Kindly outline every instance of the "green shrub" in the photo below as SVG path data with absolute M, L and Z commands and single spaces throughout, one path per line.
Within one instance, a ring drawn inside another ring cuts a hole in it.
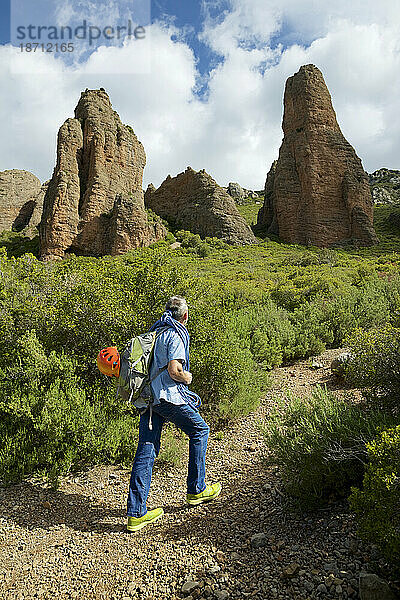
M 207 240 L 212 240 L 215 238 L 207 238 L 206 242 L 201 239 L 200 235 L 191 233 L 191 232 L 181 230 L 181 231 L 176 232 L 175 236 L 177 240 L 181 242 L 182 246 L 187 252 L 195 254 L 200 257 L 205 258 L 210 254 L 211 250 L 211 246 Z
M 30 472 L 41 472 L 55 482 L 60 474 L 67 472 L 73 467 L 84 465 L 91 461 L 124 461 L 132 459 L 134 450 L 131 439 L 133 427 L 137 419 L 136 415 L 126 415 L 114 399 L 114 394 L 98 385 L 84 389 L 84 382 L 76 375 L 77 367 L 76 361 L 63 353 L 46 354 L 35 333 L 31 331 L 20 338 L 15 349 L 15 359 L 0 372 L 0 478 L 5 482 L 17 480 Z
M 191 247 L 195 248 L 201 245 L 202 241 L 200 235 L 187 231 L 183 230 L 176 232 L 175 236 L 181 243 L 183 248 L 187 248 Z
M 264 369 L 270 369 L 285 362 L 298 358 L 317 354 L 325 349 L 325 344 L 331 340 L 330 333 L 326 325 L 320 322 L 320 315 L 310 303 L 305 303 L 301 308 L 297 309 L 292 313 L 278 306 L 270 299 L 266 299 L 261 307 L 251 306 L 231 312 L 230 323 L 229 327 L 236 332 L 242 341 L 250 350 L 255 361 L 259 363 Z
M 369 461 L 364 478 L 362 489 L 353 488 L 350 498 L 351 507 L 357 513 L 360 534 L 366 539 L 378 544 L 387 557 L 399 568 L 400 560 L 400 426 L 382 432 L 379 437 L 367 445 Z
M 398 414 L 400 406 L 399 400 L 400 388 L 400 329 L 387 324 L 385 327 L 366 330 L 358 329 L 346 338 L 346 345 L 350 347 L 352 357 L 346 369 L 346 376 L 348 380 L 360 387 L 366 388 L 366 392 L 369 399 L 377 402 L 384 407 L 393 409 Z
M 232 339 L 236 338 L 242 347 L 250 351 L 253 359 L 265 369 L 269 369 L 281 364 L 284 360 L 292 358 L 293 354 L 292 349 L 295 342 L 295 333 L 287 311 L 276 306 L 269 298 L 262 307 L 253 306 L 243 309 L 232 310 L 230 314 L 227 329 L 228 334 Z
M 226 249 L 230 247 L 227 243 L 220 239 L 215 237 L 207 237 L 206 236 L 205 241 L 208 245 L 218 249 Z
M 366 329 L 386 323 L 390 317 L 390 309 L 388 299 L 385 293 L 385 283 L 374 281 L 367 281 L 360 287 L 351 287 L 344 293 L 337 294 L 328 298 L 321 298 L 315 301 L 316 308 L 320 314 L 320 320 L 330 329 L 332 336 L 331 344 L 335 347 L 342 345 L 345 337 L 359 326 Z
M 193 322 L 189 328 L 192 336 L 191 369 L 193 373 L 193 388 L 202 398 L 204 402 L 204 409 L 216 417 L 221 417 L 228 420 L 248 413 L 256 407 L 262 393 L 266 388 L 268 380 L 265 372 L 257 366 L 248 347 L 248 342 L 241 337 L 240 332 L 231 326 L 235 319 L 221 309 L 212 306 L 205 295 L 192 309 Z
M 327 297 L 331 297 L 347 289 L 348 285 L 345 278 L 333 275 L 328 265 L 319 265 L 318 267 L 310 266 L 303 268 L 294 267 L 286 269 L 278 280 L 271 292 L 271 298 L 275 301 L 277 305 L 290 310 L 300 307 L 303 303 L 322 296 Z
M 277 399 L 277 407 L 263 425 L 266 445 L 271 460 L 280 467 L 286 490 L 304 507 L 311 506 L 328 501 L 331 496 L 341 496 L 346 494 L 352 485 L 362 480 L 366 458 L 366 443 L 375 437 L 377 428 L 391 423 L 390 417 L 377 411 L 367 411 L 363 405 L 352 405 L 338 398 L 325 388 L 317 386 L 309 399 L 292 397 L 287 402 Z
M 187 296 L 190 308 L 191 360 L 194 377 L 192 389 L 201 395 L 204 409 L 212 419 L 226 419 L 247 413 L 255 407 L 268 382 L 267 371 L 283 362 L 319 353 L 327 346 L 341 343 L 344 336 L 354 328 L 376 326 L 387 320 L 395 326 L 400 322 L 400 281 L 398 276 L 397 255 L 361 260 L 343 252 L 309 249 L 267 241 L 250 247 L 232 247 L 215 238 L 203 239 L 189 232 L 179 232 L 183 248 L 172 252 L 168 240 L 116 257 L 91 258 L 71 256 L 57 263 L 42 263 L 31 254 L 8 259 L 6 249 L 0 247 L 0 365 L 1 441 L 10 452 L 3 453 L 3 473 L 25 473 L 41 470 L 50 472 L 54 463 L 56 472 L 75 467 L 85 460 L 131 460 L 133 415 L 125 419 L 125 408 L 113 399 L 113 391 L 99 375 L 94 360 L 99 349 L 111 343 L 122 349 L 128 339 L 147 329 L 162 312 L 166 298 L 175 293 Z M 76 416 L 76 428 L 61 417 L 63 407 L 67 407 L 71 417 L 78 411 L 86 417 Z M 92 434 L 94 419 L 102 425 L 103 447 Z M 70 454 L 68 438 L 71 429 L 70 439 L 77 449 Z M 13 236 L 4 236 L 8 251 Z M 62 454 L 55 453 L 57 443 Z
M 332 344 L 333 340 L 333 336 L 328 323 L 324 322 L 321 311 L 315 302 L 305 302 L 298 308 L 296 308 L 290 316 L 294 331 L 295 342 L 293 343 L 292 354 L 293 358 L 297 358 L 306 357 L 322 353 L 326 348 L 326 346 Z
M 3 252 L 0 256 L 0 330 L 3 342 L 0 351 L 0 442 L 3 452 L 0 456 L 0 476 L 5 480 L 18 479 L 31 472 L 42 472 L 55 480 L 58 475 L 89 461 L 130 461 L 133 453 L 132 430 L 137 420 L 136 412 L 125 417 L 125 407 L 115 397 L 115 391 L 98 372 L 94 359 L 100 348 L 113 344 L 122 349 L 129 338 L 148 329 L 164 310 L 165 302 L 169 296 L 177 293 L 187 296 L 190 308 L 189 331 L 192 337 L 191 356 L 194 379 L 192 389 L 201 395 L 205 411 L 215 419 L 230 419 L 249 412 L 257 404 L 263 388 L 263 373 L 259 373 L 250 351 L 226 330 L 227 314 L 223 309 L 221 298 L 211 289 L 170 265 L 171 251 L 165 245 L 128 253 L 122 258 L 105 257 L 100 259 L 73 256 L 59 263 L 41 263 L 31 255 L 8 260 Z

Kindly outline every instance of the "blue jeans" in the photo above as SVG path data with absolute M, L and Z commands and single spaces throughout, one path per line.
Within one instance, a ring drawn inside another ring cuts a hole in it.
M 127 504 L 127 512 L 128 516 L 138 517 L 142 516 L 147 512 L 146 503 L 149 492 L 154 462 L 159 453 L 162 428 L 165 421 L 171 421 L 189 437 L 189 458 L 187 484 L 187 493 L 194 494 L 202 492 L 205 488 L 205 457 L 209 432 L 209 428 L 198 412 L 188 404 L 176 405 L 161 399 L 161 403 L 153 407 L 152 424 L 152 430 L 149 429 L 149 410 L 141 415 L 139 427 L 139 441 L 132 469 Z

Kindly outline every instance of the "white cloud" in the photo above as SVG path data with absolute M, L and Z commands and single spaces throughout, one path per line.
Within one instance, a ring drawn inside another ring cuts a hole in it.
M 232 0 L 231 9 L 221 21 L 206 19 L 203 40 L 224 59 L 210 75 L 208 97 L 201 101 L 193 92 L 199 76 L 193 52 L 178 35 L 179 41 L 172 41 L 171 35 L 179 33 L 171 26 L 151 25 L 151 35 L 147 39 L 117 48 L 101 47 L 76 71 L 47 55 L 18 55 L 18 50 L 0 46 L 0 73 L 2 84 L 0 102 L 3 143 L 0 148 L 0 169 L 23 168 L 30 170 L 43 179 L 50 177 L 55 161 L 55 145 L 58 128 L 66 118 L 72 116 L 81 91 L 86 88 L 105 87 L 123 122 L 130 124 L 145 147 L 147 158 L 145 181 L 159 185 L 169 172 L 174 175 L 190 165 L 197 169 L 206 168 L 222 185 L 234 180 L 249 188 L 261 189 L 271 163 L 277 156 L 281 139 L 282 101 L 285 82 L 302 64 L 313 63 L 321 69 L 331 93 L 338 120 L 344 134 L 353 145 L 368 171 L 384 166 L 399 168 L 400 144 L 398 112 L 400 52 L 399 41 L 400 5 L 397 1 L 337 0 L 334 7 L 328 1 L 302 0 Z M 131 67 L 133 63 L 145 65 L 150 56 L 150 73 L 115 74 Z M 270 47 L 271 40 L 282 25 L 285 45 Z M 17 73 L 20 60 L 30 60 L 28 72 Z
M 306 49 L 293 47 L 283 54 L 279 67 L 287 71 L 307 62 L 316 64 L 322 71 L 331 94 L 338 121 L 344 135 L 355 148 L 367 170 L 371 171 L 382 166 L 400 168 L 399 159 L 400 141 L 398 119 L 398 99 L 400 92 L 400 82 L 396 74 L 400 69 L 400 58 L 398 42 L 398 32 L 392 27 L 380 25 L 376 23 L 356 25 L 342 19 L 338 19 L 335 26 L 325 37 L 317 39 Z
M 229 129 L 231 121 L 239 127 L 235 153 L 240 161 L 236 165 L 232 162 L 226 176 L 235 177 L 244 184 L 255 186 L 260 179 L 261 160 L 268 166 L 277 156 L 281 138 L 282 98 L 286 79 L 297 71 L 302 64 L 313 63 L 321 69 L 331 93 L 339 124 L 343 132 L 363 160 L 364 167 L 370 171 L 385 165 L 399 168 L 400 140 L 397 114 L 400 83 L 398 76 L 400 64 L 400 4 L 394 0 L 384 0 L 380 3 L 364 0 L 338 0 L 334 5 L 328 0 L 268 0 L 231 0 L 231 11 L 222 23 L 207 19 L 203 36 L 214 50 L 226 58 L 212 76 L 210 84 L 210 102 L 220 130 Z M 288 48 L 278 47 L 272 53 L 269 47 L 272 37 L 282 25 L 284 34 L 280 39 L 286 44 L 291 40 Z M 258 56 L 240 47 L 251 41 L 254 35 L 265 44 Z M 213 103 L 224 96 L 224 89 L 229 93 L 229 110 L 218 113 Z M 241 134 L 253 130 L 250 146 L 253 150 L 247 157 L 245 147 L 240 150 Z M 266 61 L 267 68 L 260 82 L 253 70 L 258 61 Z M 234 113 L 235 108 L 245 113 L 245 122 L 240 126 L 240 117 Z M 259 123 L 259 128 L 250 128 L 253 122 Z M 251 53 L 255 59 L 252 66 L 250 59 Z M 248 98 L 250 88 L 252 92 L 251 102 Z
M 129 44 L 122 48 L 100 48 L 77 70 L 65 67 L 62 62 L 46 54 L 21 54 L 18 49 L 0 46 L 0 75 L 2 82 L 7 81 L 7 86 L 2 86 L 0 101 L 3 137 L 3 143 L 0 147 L 0 168 L 24 168 L 37 174 L 42 180 L 50 177 L 55 161 L 55 144 L 58 129 L 66 118 L 73 116 L 76 104 L 83 89 L 104 87 L 108 92 L 114 107 L 124 122 L 131 125 L 145 146 L 151 179 L 160 182 L 168 169 L 184 168 L 186 164 L 185 154 L 200 127 L 196 122 L 203 111 L 203 105 L 192 94 L 196 76 L 195 63 L 192 51 L 184 43 L 173 43 L 170 38 L 171 31 L 153 25 L 151 38 Z M 128 74 L 132 61 L 147 62 L 149 55 L 151 59 L 151 73 Z M 114 73 L 119 68 L 128 72 L 120 75 Z

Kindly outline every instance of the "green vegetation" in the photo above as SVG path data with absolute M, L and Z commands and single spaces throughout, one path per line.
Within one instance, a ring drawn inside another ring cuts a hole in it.
M 396 327 L 389 324 L 381 328 L 374 328 L 368 331 L 356 330 L 348 336 L 348 342 L 352 349 L 352 356 L 346 370 L 347 379 L 355 384 L 364 388 L 364 393 L 369 405 L 378 409 L 389 415 L 397 426 L 383 431 L 367 445 L 369 463 L 366 468 L 361 489 L 353 488 L 350 498 L 351 507 L 356 512 L 360 527 L 360 533 L 365 539 L 378 544 L 386 556 L 398 569 L 400 554 L 400 496 L 399 492 L 400 474 L 400 404 L 399 400 L 400 384 L 399 366 L 400 362 L 400 327 L 399 300 L 397 296 L 392 320 Z
M 74 355 L 63 351 L 46 353 L 35 332 L 31 331 L 21 335 L 13 347 L 5 349 L 8 355 L 7 360 L 3 360 L 0 387 L 0 454 L 1 476 L 4 481 L 13 481 L 33 472 L 46 475 L 51 481 L 56 481 L 59 474 L 92 461 L 122 461 L 132 458 L 132 430 L 135 419 L 130 415 L 126 415 L 111 393 L 106 390 L 100 381 L 87 385 L 84 378 L 79 376 L 80 362 Z
M 399 370 L 400 360 L 400 328 L 388 324 L 382 328 L 373 328 L 367 331 L 358 329 L 348 336 L 347 343 L 352 349 L 352 357 L 346 369 L 347 379 L 359 387 L 365 388 L 365 393 L 368 398 L 369 402 L 396 413 L 400 412 L 400 374 Z M 392 320 L 396 325 L 400 325 L 400 312 L 398 307 L 393 311 Z M 396 297 L 396 304 L 400 299 Z
M 399 276 L 400 222 L 400 205 L 375 206 L 374 223 L 381 243 L 369 248 L 317 249 L 284 244 L 274 240 L 261 240 L 253 248 L 223 249 L 190 266 L 202 280 L 217 282 L 245 305 L 234 314 L 235 327 L 260 366 L 267 369 L 294 359 L 319 353 L 328 347 L 349 346 L 352 358 L 346 369 L 346 378 L 349 384 L 362 388 L 364 400 L 358 405 L 351 398 L 340 400 L 325 389 L 317 388 L 309 399 L 288 398 L 286 402 L 277 401 L 277 408 L 264 424 L 268 460 L 279 464 L 286 490 L 304 507 L 315 506 L 341 496 L 347 496 L 352 485 L 351 504 L 359 519 L 361 536 L 378 544 L 392 562 L 398 564 L 400 543 L 399 514 L 399 471 L 400 375 L 400 280 Z M 238 207 L 250 225 L 255 222 L 259 205 Z M 176 262 L 182 267 L 189 259 L 180 257 Z
M 360 533 L 365 539 L 378 543 L 390 561 L 399 568 L 400 552 L 400 426 L 382 432 L 378 438 L 367 445 L 370 462 L 366 469 L 362 490 L 358 489 L 353 489 L 350 499 L 352 509 L 357 513 L 360 525 Z
M 258 212 L 262 205 L 263 199 L 255 200 L 248 198 L 245 203 L 237 206 L 238 210 L 241 215 L 247 222 L 251 226 L 256 225 Z
M 339 399 L 321 388 L 317 388 L 310 399 L 290 398 L 281 404 L 263 426 L 270 459 L 280 466 L 284 483 L 288 492 L 303 506 L 315 506 L 342 495 L 348 495 L 350 486 L 354 486 L 350 498 L 352 508 L 358 516 L 361 536 L 379 545 L 393 565 L 397 565 L 400 554 L 400 508 L 399 493 L 400 471 L 400 407 L 399 400 L 400 328 L 395 326 L 399 320 L 397 288 L 392 288 L 390 302 L 392 309 L 386 313 L 387 324 L 367 329 L 356 328 L 345 338 L 345 343 L 350 349 L 350 358 L 344 369 L 346 380 L 363 390 L 363 400 L 359 403 Z
M 59 474 L 92 461 L 131 462 L 135 448 L 135 440 L 131 438 L 138 415 L 115 398 L 115 390 L 98 371 L 94 360 L 100 348 L 113 344 L 122 349 L 128 339 L 147 329 L 162 311 L 167 297 L 175 293 L 185 294 L 191 307 L 192 368 L 197 390 L 202 396 L 206 413 L 216 421 L 233 418 L 252 410 L 265 387 L 266 374 L 256 363 L 247 348 L 242 349 L 234 331 L 224 328 L 229 316 L 223 308 L 225 295 L 216 295 L 200 282 L 173 267 L 168 243 L 161 243 L 152 248 L 137 251 L 115 259 L 108 257 L 100 259 L 73 256 L 59 263 L 41 263 L 32 255 L 8 259 L 4 250 L 0 260 L 0 298 L 2 346 L 0 353 L 0 477 L 6 481 L 16 480 L 29 473 L 42 472 L 55 480 Z
M 287 402 L 281 401 L 264 426 L 266 443 L 272 454 L 272 459 L 281 469 L 282 475 L 287 491 L 297 499 L 301 506 L 310 508 L 335 497 L 346 495 L 349 491 L 351 485 L 362 481 L 366 459 L 366 443 L 374 438 L 379 427 L 392 425 L 393 421 L 389 416 L 377 411 L 366 410 L 365 406 L 351 404 L 339 399 L 324 388 L 317 386 L 309 399 L 290 398 Z
M 58 475 L 94 462 L 131 463 L 135 449 L 137 413 L 115 396 L 115 388 L 96 370 L 95 357 L 101 348 L 113 344 L 122 349 L 128 339 L 146 330 L 162 311 L 169 294 L 185 294 L 190 305 L 191 363 L 194 391 L 200 394 L 207 418 L 217 427 L 254 409 L 269 383 L 269 372 L 274 367 L 302 357 L 313 356 L 332 346 L 349 345 L 354 355 L 353 371 L 347 374 L 366 389 L 365 400 L 358 406 L 335 399 L 324 390 L 317 390 L 310 400 L 292 399 L 271 416 L 265 427 L 271 459 L 280 464 L 287 489 L 301 501 L 317 503 L 335 495 L 348 493 L 349 486 L 361 483 L 368 458 L 367 446 L 381 430 L 398 424 L 398 376 L 393 374 L 398 355 L 400 319 L 399 235 L 387 223 L 384 206 L 376 209 L 376 221 L 381 243 L 375 248 L 318 249 L 259 239 L 254 246 L 234 247 L 214 238 L 203 239 L 189 232 L 179 231 L 149 248 L 139 249 L 117 258 L 70 257 L 57 263 L 41 263 L 34 255 L 38 243 L 15 233 L 4 234 L 0 240 L 0 330 L 3 342 L 0 353 L 0 479 L 11 482 L 36 472 L 56 481 Z M 161 454 L 164 461 L 178 462 L 182 440 L 170 429 Z M 252 223 L 260 206 L 250 203 L 239 208 Z M 170 244 L 176 238 L 182 247 L 171 251 Z
M 27 253 L 31 253 L 36 256 L 38 256 L 39 248 L 39 237 L 37 236 L 31 239 L 22 233 L 7 231 L 0 232 L 0 248 L 5 248 L 9 256 L 19 257 Z

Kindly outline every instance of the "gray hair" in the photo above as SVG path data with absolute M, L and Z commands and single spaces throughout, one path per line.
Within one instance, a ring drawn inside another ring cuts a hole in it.
M 165 309 L 171 311 L 171 312 L 174 319 L 179 321 L 184 315 L 188 310 L 188 306 L 186 301 L 184 297 L 178 296 L 173 296 L 168 299 Z

